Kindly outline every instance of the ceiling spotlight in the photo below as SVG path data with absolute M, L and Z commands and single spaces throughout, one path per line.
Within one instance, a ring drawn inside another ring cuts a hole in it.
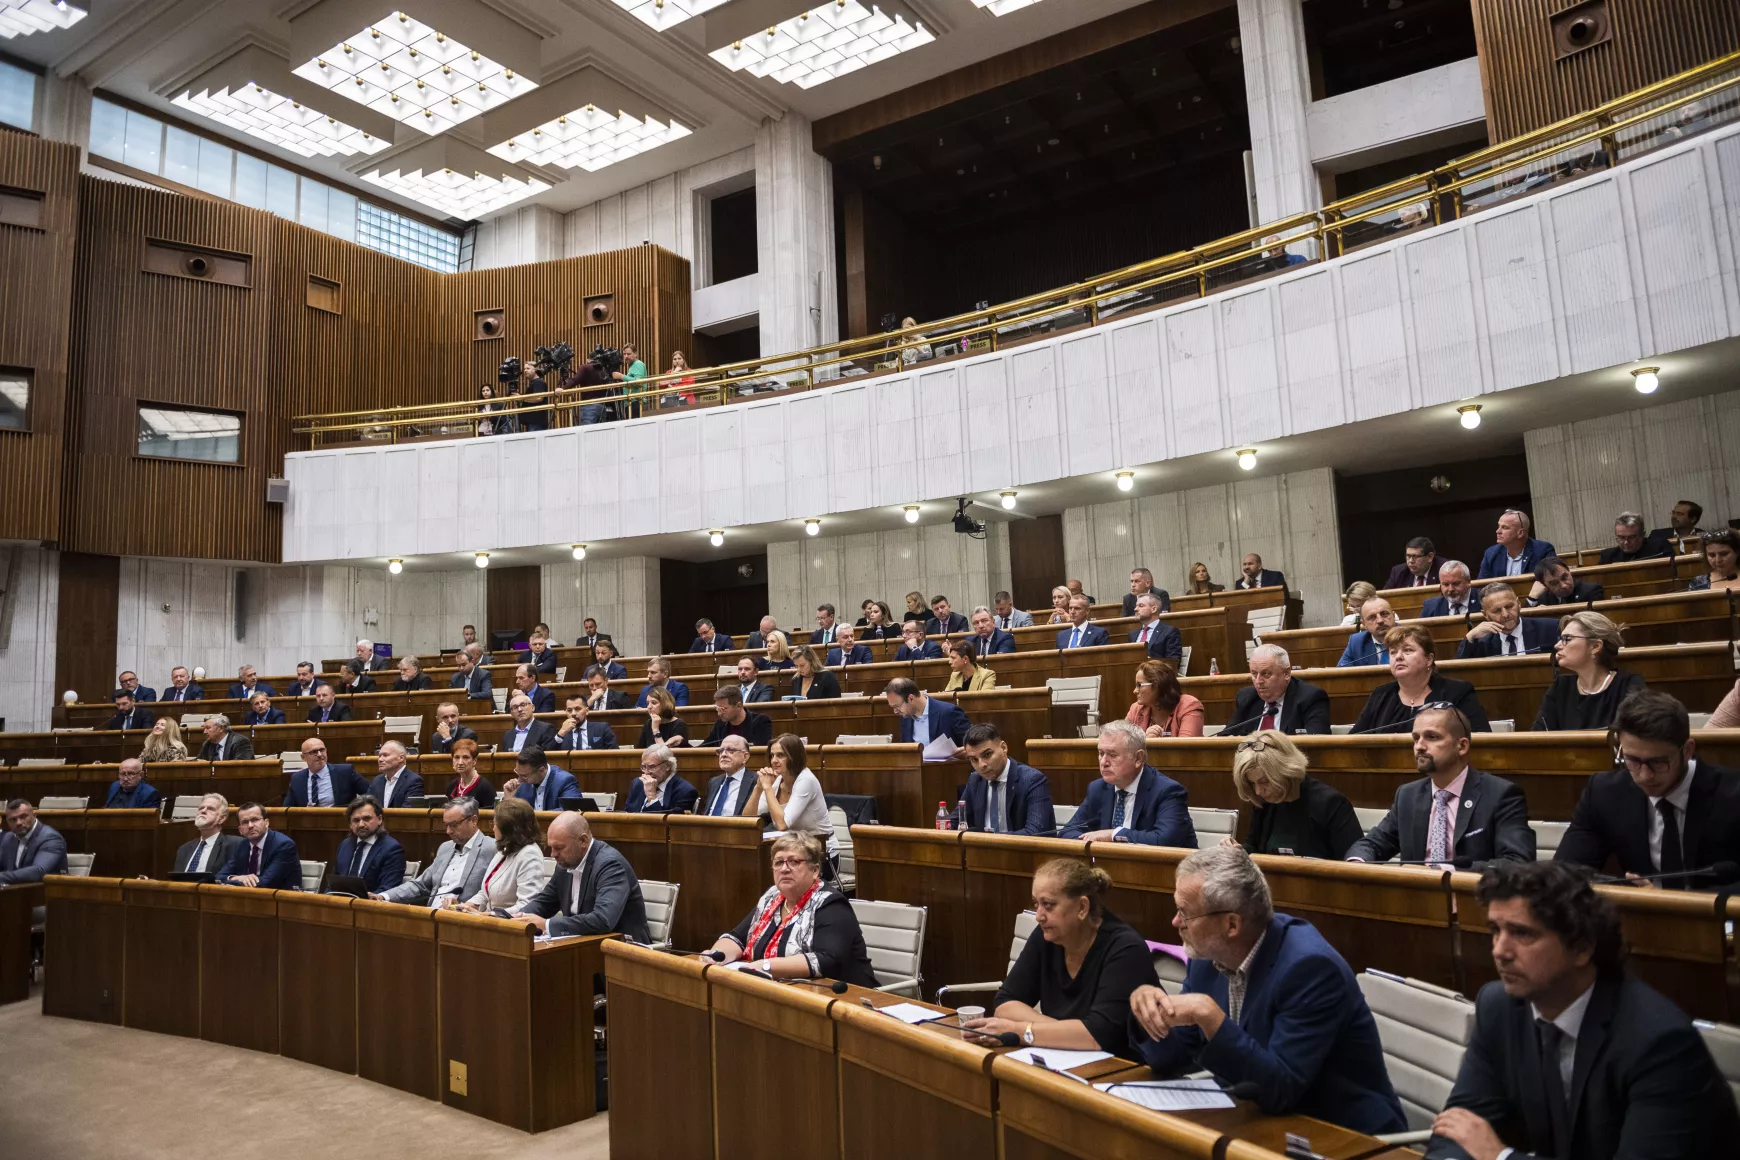
M 1652 394 L 1659 388 L 1659 367 L 1644 367 L 1630 372 L 1634 379 L 1634 384 L 1638 392 L 1644 394 Z
M 1134 473 L 1131 471 L 1118 471 L 1115 476 L 1117 489 L 1121 491 L 1132 491 L 1134 483 Z
M 1249 448 L 1243 448 L 1236 451 L 1238 467 L 1247 471 L 1254 469 L 1257 461 L 1257 453 L 1255 449 Z
M 812 536 L 818 535 L 820 531 L 821 523 L 820 519 L 805 519 L 805 531 L 807 535 Z
M 1480 412 L 1482 408 L 1477 404 L 1469 404 L 1456 408 L 1460 418 L 1461 427 L 1471 430 L 1478 428 L 1481 422 Z
M 475 566 L 481 569 L 487 568 L 489 564 L 489 554 L 486 552 L 477 552 L 475 555 Z
M 1013 490 L 1008 490 L 1000 492 L 1000 500 L 1002 508 L 1006 510 L 1011 510 L 1015 509 L 1017 493 Z
M 403 569 L 403 563 L 402 559 L 395 558 L 389 560 L 388 567 L 389 574 L 398 575 L 402 573 Z
M 583 543 L 573 544 L 571 550 L 573 559 L 577 561 L 585 560 L 586 556 L 587 545 Z
M 719 547 L 723 545 L 724 541 L 724 531 L 715 529 L 709 531 L 709 542 L 714 547 Z
M 915 524 L 919 521 L 920 513 L 920 509 L 919 505 L 904 505 L 904 519 L 910 524 Z

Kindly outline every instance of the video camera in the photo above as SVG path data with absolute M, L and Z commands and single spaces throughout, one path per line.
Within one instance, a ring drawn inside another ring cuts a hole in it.
M 602 371 L 612 374 L 621 370 L 623 363 L 621 351 L 616 348 L 608 348 L 601 345 L 594 348 L 588 360 Z
M 503 384 L 518 383 L 522 374 L 522 361 L 517 357 L 511 356 L 503 360 L 498 371 L 498 381 Z
M 552 346 L 541 346 L 534 349 L 536 371 L 541 376 L 546 375 L 552 371 L 559 371 L 570 363 L 574 356 L 574 350 L 566 341 Z

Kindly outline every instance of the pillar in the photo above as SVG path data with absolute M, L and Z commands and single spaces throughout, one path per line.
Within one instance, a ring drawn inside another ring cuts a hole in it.
M 1266 222 L 1317 209 L 1322 205 L 1321 189 L 1311 162 L 1306 112 L 1312 98 L 1301 0 L 1238 0 L 1240 36 L 1259 219 Z
M 835 269 L 834 214 L 831 164 L 813 151 L 810 121 L 789 111 L 781 119 L 762 122 L 754 146 L 759 264 L 760 349 L 764 357 L 835 342 L 839 337 Z

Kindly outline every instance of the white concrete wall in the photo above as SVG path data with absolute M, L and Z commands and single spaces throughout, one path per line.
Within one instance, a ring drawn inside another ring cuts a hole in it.
M 1311 103 L 1307 110 L 1311 163 L 1327 171 L 1342 171 L 1420 152 L 1431 141 L 1457 139 L 1458 131 L 1470 126 L 1484 126 L 1485 110 L 1478 57 L 1473 57 Z
M 598 621 L 600 632 L 610 635 L 623 655 L 639 656 L 661 651 L 661 592 L 659 559 L 652 557 L 627 557 L 604 560 L 591 555 L 586 561 L 547 565 L 542 567 L 541 600 L 543 618 L 567 645 L 581 633 L 583 619 L 589 615 Z
M 1259 217 L 1264 223 L 1315 209 L 1321 205 L 1321 190 L 1309 156 L 1307 112 L 1311 94 L 1301 0 L 1238 0 L 1239 30 Z
M 756 164 L 754 149 L 742 149 L 605 198 L 565 214 L 563 246 L 559 256 L 574 257 L 632 246 L 649 241 L 690 260 L 694 287 L 708 285 L 706 244 L 708 223 L 698 218 L 695 192 L 754 171 Z
M 10 586 L 12 607 L 9 638 L 0 651 L 0 718 L 4 718 L 7 732 L 48 730 L 52 707 L 60 691 L 54 688 L 57 648 L 58 581 L 58 552 L 28 546 L 20 551 L 16 573 L 0 580 Z M 94 699 L 111 691 L 106 688 L 89 693 L 79 692 Z M 12 549 L 0 546 L 0 565 Z
M 1189 567 L 1199 560 L 1207 565 L 1215 582 L 1230 586 L 1237 578 L 1243 554 L 1257 552 L 1267 567 L 1285 572 L 1290 590 L 1305 598 L 1304 624 L 1327 624 L 1339 619 L 1340 563 L 1333 471 L 1323 468 L 1182 491 L 1120 500 L 1064 511 L 1065 565 L 1069 577 L 1082 579 L 1085 590 L 1104 603 L 1129 592 L 1129 572 L 1139 566 L 1152 570 L 1158 586 L 1176 594 L 1184 590 Z
M 768 355 L 825 345 L 839 339 L 834 233 L 835 227 L 831 164 L 813 151 L 810 122 L 790 111 L 782 119 L 764 121 L 757 133 L 755 155 L 760 339 L 760 352 Z
M 1565 552 L 1575 547 L 1606 547 L 1612 545 L 1614 516 L 1628 510 L 1643 514 L 1649 528 L 1667 527 L 1670 509 L 1680 500 L 1692 500 L 1705 508 L 1705 527 L 1717 527 L 1740 509 L 1740 392 L 1730 392 L 1526 432 L 1525 443 L 1537 534 Z
M 565 258 L 565 216 L 559 212 L 542 205 L 525 205 L 480 223 L 475 238 L 472 268 L 477 270 Z

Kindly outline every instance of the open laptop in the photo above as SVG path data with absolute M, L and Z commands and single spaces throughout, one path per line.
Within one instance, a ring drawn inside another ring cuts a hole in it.
M 324 892 L 328 894 L 345 895 L 357 898 L 367 898 L 370 892 L 366 879 L 360 876 L 346 875 L 332 875 Z

